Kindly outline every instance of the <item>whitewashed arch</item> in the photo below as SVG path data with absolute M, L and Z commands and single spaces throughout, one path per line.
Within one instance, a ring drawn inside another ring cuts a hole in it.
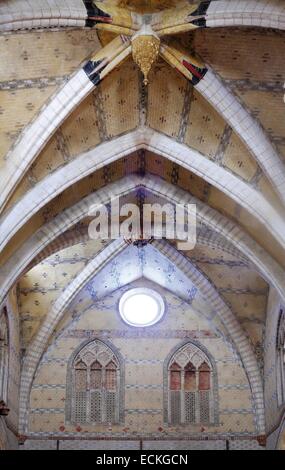
M 43 260 L 59 251 L 63 250 L 66 248 L 76 245 L 80 243 L 84 243 L 90 240 L 87 229 L 86 227 L 85 230 L 77 230 L 66 232 L 61 235 L 55 240 L 53 241 L 34 258 L 32 262 L 28 265 L 27 270 L 31 269 Z M 213 248 L 219 249 L 228 254 L 234 257 L 244 264 L 244 265 L 255 269 L 254 267 L 242 253 L 231 244 L 214 232 L 210 231 L 206 234 L 200 233 L 198 229 L 196 246 L 209 246 Z
M 257 428 L 259 434 L 263 434 L 265 430 L 264 418 L 263 387 L 258 364 L 249 342 L 237 320 L 218 292 L 202 273 L 173 247 L 163 241 L 154 241 L 154 246 L 182 272 L 189 277 L 204 298 L 209 300 L 213 309 L 224 325 L 235 346 L 243 364 L 250 384 L 255 405 Z M 68 306 L 78 293 L 108 262 L 116 257 L 128 245 L 122 240 L 116 240 L 110 244 L 91 260 L 63 292 L 55 302 L 28 349 L 23 361 L 20 394 L 20 411 L 19 424 L 21 432 L 26 432 L 29 393 L 37 367 L 45 350 L 52 333 L 61 319 Z
M 184 191 L 158 178 L 146 174 L 146 177 L 132 176 L 126 177 L 99 190 L 95 193 L 88 196 L 72 207 L 61 213 L 42 227 L 25 242 L 0 270 L 0 303 L 16 280 L 37 255 L 54 240 L 81 220 L 87 216 L 90 206 L 94 204 L 107 204 L 110 200 L 111 193 L 115 197 L 121 197 L 143 186 L 151 192 L 175 204 L 184 203 L 182 204 L 192 203 L 197 205 L 197 214 L 198 220 L 223 237 L 243 254 L 263 277 L 277 289 L 281 297 L 285 300 L 285 273 L 279 264 L 261 247 L 237 225 L 218 212 Z
M 208 66 L 208 71 L 203 79 L 197 84 L 196 88 L 201 94 L 220 114 L 242 140 L 271 182 L 274 190 L 278 193 L 283 203 L 285 203 L 285 166 L 265 131 L 260 124 L 242 105 L 230 90 L 214 72 Z
M 0 290 L 0 301 L 5 299 L 8 292 L 17 280 L 43 260 L 57 252 L 80 243 L 90 240 L 86 226 L 83 230 L 72 230 L 73 218 L 69 218 L 69 214 L 64 214 L 67 216 L 65 222 L 69 225 L 65 232 L 66 226 L 56 218 L 53 222 L 57 227 L 60 233 L 58 236 L 51 230 L 47 229 L 47 224 L 44 229 L 44 233 L 48 233 L 48 238 L 44 239 L 39 238 L 39 232 L 34 235 L 25 243 L 21 249 L 21 253 L 16 253 L 3 268 L 0 269 L 0 279 L 2 282 Z M 259 269 L 238 249 L 230 242 L 216 232 L 207 229 L 207 233 L 202 232 L 198 229 L 196 246 L 208 246 L 219 249 L 228 254 L 234 257 L 250 268 L 259 272 Z M 108 196 L 105 201 L 100 200 L 100 203 L 104 204 L 109 202 Z M 82 217 L 86 217 L 86 210 L 82 210 Z M 73 207 L 67 211 L 70 212 L 75 208 Z M 92 205 L 95 200 L 92 198 Z M 30 246 L 33 250 L 28 250 Z M 79 205 L 83 207 L 82 202 Z M 38 230 L 43 233 L 42 229 Z
M 167 16 L 164 11 L 155 15 L 152 23 L 154 28 L 158 35 L 173 34 L 173 31 L 186 32 L 194 28 L 202 28 L 229 27 L 233 26 L 238 27 L 246 26 L 268 28 L 285 29 L 285 16 L 284 5 L 282 5 L 282 0 L 208 0 L 203 2 L 201 1 L 202 7 L 199 11 L 193 12 L 193 4 L 197 7 L 200 2 L 190 2 L 190 6 L 183 4 L 182 8 L 179 12 L 179 22 L 175 21 L 176 12 L 174 7 L 167 11 Z
M 0 3 L 0 31 L 12 31 L 24 29 L 50 28 L 57 27 L 84 27 L 87 15 L 85 6 L 83 0 L 70 0 L 67 2 L 60 0 L 54 0 L 51 2 L 48 0 L 17 0 L 12 1 L 8 0 Z
M 243 207 L 260 222 L 264 225 L 280 244 L 285 247 L 285 220 L 269 203 L 262 194 L 258 192 L 245 182 L 207 158 L 202 158 L 198 152 L 155 131 L 146 128 L 134 131 L 108 142 L 102 144 L 78 157 L 45 178 L 27 193 L 0 220 L 1 231 L 0 236 L 0 250 L 3 250 L 6 245 L 15 233 L 42 207 L 67 188 L 78 181 L 102 167 L 140 149 L 146 149 L 158 154 L 178 164 L 201 177 L 208 182 L 219 189 Z
M 207 12 L 207 27 L 246 26 L 250 26 L 268 28 L 285 29 L 285 11 L 284 4 L 278 0 L 219 0 L 217 1 L 212 1 Z
M 49 0 L 17 0 L 15 1 L 7 0 L 0 5 L 0 31 L 9 31 L 25 29 L 47 28 L 60 27 L 84 27 L 87 17 L 86 8 L 82 0 L 69 0 L 68 3 L 61 0 L 53 0 L 52 4 Z M 217 1 L 212 1 L 207 11 L 206 20 L 206 24 L 208 28 L 238 26 L 250 26 L 268 28 L 285 29 L 285 12 L 281 0 L 219 0 Z

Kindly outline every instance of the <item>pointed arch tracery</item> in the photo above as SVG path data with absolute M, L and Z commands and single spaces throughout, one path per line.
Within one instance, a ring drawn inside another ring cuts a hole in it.
M 122 420 L 123 412 L 122 399 L 123 387 L 122 362 L 118 354 L 112 346 L 100 340 L 97 339 L 80 346 L 71 359 L 68 364 L 67 385 L 66 421 L 74 423 L 87 424 L 97 424 L 104 423 L 113 424 L 118 423 Z
M 213 361 L 208 354 L 206 350 L 191 342 L 186 342 L 185 344 L 175 349 L 166 360 L 164 375 L 165 399 L 165 420 L 168 424 L 172 425 L 189 424 L 187 425 L 202 424 L 216 424 L 218 420 L 218 406 L 217 375 Z

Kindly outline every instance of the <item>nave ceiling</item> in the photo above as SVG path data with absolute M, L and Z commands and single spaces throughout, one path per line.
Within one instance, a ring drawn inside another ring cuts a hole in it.
M 19 142 L 72 77 L 76 76 L 88 60 L 112 45 L 119 37 L 108 30 L 74 26 L 4 31 L 0 23 L 0 51 L 6 65 L 0 68 L 0 164 L 5 192 L 7 183 L 13 183 L 1 201 L 1 279 L 0 304 L 14 286 L 17 291 L 24 372 L 22 379 L 32 385 L 34 372 L 41 367 L 41 361 L 83 309 L 88 310 L 92 304 L 92 289 L 110 279 L 105 301 L 120 293 L 131 283 L 155 281 L 139 272 L 132 277 L 122 269 L 120 283 L 114 273 L 126 256 L 131 274 L 136 271 L 139 249 L 132 247 L 115 251 L 108 257 L 109 243 L 87 239 L 89 218 L 80 203 L 101 193 L 105 202 L 113 191 L 122 194 L 122 202 L 137 202 L 142 193 L 146 202 L 195 199 L 199 207 L 198 242 L 194 250 L 183 254 L 177 252 L 177 240 L 172 240 L 168 247 L 173 256 L 164 267 L 162 259 L 167 260 L 165 248 L 153 245 L 143 250 L 156 250 L 163 273 L 159 277 L 158 288 L 177 295 L 177 304 L 183 295 L 175 284 L 167 285 L 167 273 L 180 269 L 174 258 L 182 255 L 211 287 L 232 317 L 250 353 L 252 363 L 245 363 L 240 355 L 239 344 L 221 318 L 217 318 L 212 334 L 223 335 L 247 371 L 253 369 L 259 376 L 255 399 L 262 391 L 263 358 L 262 351 L 265 334 L 267 302 L 270 286 L 274 286 L 285 300 L 285 230 L 284 187 L 276 185 L 279 168 L 285 176 L 285 111 L 283 97 L 285 39 L 282 30 L 252 26 L 211 27 L 163 37 L 163 44 L 200 58 L 217 80 L 257 126 L 258 132 L 267 139 L 272 150 L 263 166 L 257 142 L 255 154 L 247 144 L 250 138 L 222 114 L 198 87 L 161 57 L 151 69 L 148 86 L 143 85 L 141 72 L 127 53 L 99 84 L 82 93 L 82 99 L 72 98 L 74 102 L 53 131 L 43 137 L 43 145 L 20 161 Z M 90 276 L 83 287 L 75 288 L 74 296 L 62 309 L 60 322 L 50 323 L 50 335 L 42 341 L 40 332 L 54 312 L 54 307 L 87 267 L 100 255 L 105 256 L 103 271 Z M 139 14 L 151 13 L 178 6 L 176 1 L 110 1 L 106 2 Z M 34 345 L 39 345 L 40 353 L 31 373 L 29 367 Z M 196 310 L 209 308 L 205 294 L 197 287 L 201 300 Z M 260 411 L 257 432 L 264 433 L 264 417 Z M 29 393 L 23 385 L 23 400 L 29 400 Z M 22 430 L 28 422 L 21 412 Z M 150 262 L 149 271 L 155 277 L 155 267 Z M 189 274 L 181 272 L 182 285 Z M 257 136 L 252 132 L 252 143 Z

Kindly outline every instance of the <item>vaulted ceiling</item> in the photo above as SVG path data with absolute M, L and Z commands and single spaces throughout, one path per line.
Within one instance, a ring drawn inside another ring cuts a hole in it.
M 15 1 L 0 5 L 0 53 L 4 66 L 0 66 L 0 107 L 1 233 L 0 304 L 17 282 L 22 326 L 22 346 L 25 351 L 23 374 L 23 400 L 27 399 L 28 387 L 47 344 L 65 328 L 67 308 L 92 291 L 114 260 L 125 266 L 124 255 L 128 260 L 131 269 L 122 270 L 119 284 L 107 285 L 110 292 L 144 276 L 151 280 L 156 268 L 149 262 L 147 274 L 140 270 L 137 248 L 127 248 L 123 241 L 107 243 L 88 239 L 88 204 L 95 201 L 109 203 L 111 193 L 122 197 L 124 201 L 136 201 L 142 189 L 148 201 L 196 202 L 198 217 L 198 240 L 194 250 L 179 255 L 175 239 L 166 246 L 161 242 L 145 249 L 151 261 L 153 249 L 161 267 L 168 262 L 177 273 L 176 279 L 188 279 L 185 289 L 195 286 L 207 304 L 207 291 L 217 303 L 213 307 L 219 311 L 216 328 L 228 338 L 240 354 L 256 388 L 256 399 L 262 391 L 261 380 L 260 345 L 263 340 L 268 289 L 271 284 L 285 301 L 285 161 L 285 109 L 283 99 L 285 40 L 285 7 L 281 1 L 250 1 L 236 0 L 201 2 L 199 14 L 195 13 L 194 2 L 115 0 L 95 2 L 96 6 L 113 17 L 113 23 L 96 22 L 88 9 L 88 2 L 56 0 L 54 10 L 46 0 L 35 1 Z M 142 75 L 130 54 L 130 37 L 148 17 L 154 28 L 161 23 L 161 55 L 152 68 L 147 86 L 143 84 Z M 73 269 L 59 280 L 49 267 L 66 258 L 73 261 Z M 99 73 L 97 83 L 91 80 L 85 63 L 101 63 L 107 58 L 107 65 Z M 208 71 L 196 82 L 193 78 L 193 66 Z M 181 23 L 171 24 L 172 13 L 168 9 L 175 8 Z M 167 287 L 165 269 L 157 284 Z M 245 338 L 248 350 L 244 357 L 241 346 Z M 33 313 L 27 316 L 27 304 L 33 304 Z M 261 416 L 259 423 L 261 433 L 264 425 Z M 65 298 L 66 289 L 71 291 L 70 298 Z M 188 297 L 179 291 L 177 297 Z M 185 62 L 192 67 L 183 69 Z M 47 288 L 51 295 L 44 297 Z M 177 290 L 174 282 L 170 290 Z

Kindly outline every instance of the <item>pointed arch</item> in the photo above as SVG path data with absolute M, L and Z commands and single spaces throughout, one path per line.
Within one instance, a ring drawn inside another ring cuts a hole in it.
M 111 342 L 95 338 L 83 342 L 74 350 L 69 359 L 67 366 L 66 395 L 65 414 L 67 422 L 73 423 L 102 423 L 106 422 L 115 424 L 124 422 L 124 362 L 120 353 Z M 77 375 L 77 371 L 84 371 L 84 377 Z M 78 369 L 78 364 L 83 364 L 82 368 Z
M 233 26 L 238 27 L 243 26 L 285 29 L 285 13 L 284 8 L 278 1 L 262 0 L 206 0 L 182 7 L 178 9 L 174 8 L 158 13 L 154 16 L 152 21 L 153 29 L 160 35 L 180 33 L 191 31 L 195 29 L 202 28 L 229 27 Z
M 197 204 L 197 219 L 216 232 L 220 233 L 228 242 L 232 244 L 254 265 L 256 270 L 270 283 L 274 285 L 285 302 L 284 271 L 273 258 L 269 255 L 239 227 L 234 223 L 194 197 L 172 185 L 150 175 L 143 177 L 125 177 L 118 182 L 109 185 L 84 199 L 56 217 L 41 228 L 27 241 L 19 249 L 0 271 L 0 302 L 4 299 L 12 285 L 33 259 L 53 240 L 83 218 L 87 216 L 90 206 L 109 203 L 111 193 L 116 197 L 121 197 L 126 194 L 141 187 L 175 204 Z
M 178 70 L 194 85 L 196 90 L 203 96 L 212 107 L 214 107 L 246 145 L 250 152 L 271 182 L 274 189 L 279 196 L 284 206 L 285 202 L 285 166 L 274 147 L 265 131 L 260 124 L 238 100 L 234 93 L 230 90 L 210 67 L 199 62 L 198 74 L 199 78 L 189 72 L 189 68 L 195 70 L 197 59 L 180 51 L 171 45 L 161 44 L 160 53 L 167 63 Z
M 117 65 L 130 54 L 131 50 L 128 39 L 123 36 L 119 36 L 97 53 L 82 69 L 75 73 L 57 94 L 43 107 L 38 116 L 31 125 L 25 128 L 15 145 L 8 154 L 6 167 L 3 171 L 3 190 L 0 196 L 0 211 L 4 209 L 6 202 L 23 176 L 55 131 L 64 121 L 68 116 L 102 79 Z M 281 201 L 285 204 L 285 167 L 272 143 L 266 133 L 258 122 L 239 102 L 235 96 L 209 67 L 203 69 L 203 74 L 199 77 L 199 81 L 194 83 L 197 90 L 211 105 L 215 107 L 236 133 L 242 139 L 273 185 L 273 189 L 279 194 Z M 189 70 L 185 64 L 188 60 L 190 64 L 194 60 L 190 56 L 184 60 L 183 55 L 170 46 L 163 44 L 160 51 L 161 55 L 171 66 L 176 68 L 189 79 Z M 95 78 L 93 75 L 95 67 Z
M 116 161 L 126 155 L 140 149 L 149 150 L 167 159 L 176 163 L 197 175 L 217 188 L 239 204 L 267 228 L 280 244 L 285 247 L 285 223 L 284 219 L 267 200 L 263 195 L 258 192 L 249 185 L 208 159 L 201 159 L 201 155 L 196 151 L 167 137 L 149 129 L 143 131 L 138 130 L 104 143 L 92 150 L 85 153 L 47 177 L 27 193 L 23 197 L 1 220 L 0 248 L 2 251 L 14 234 L 42 207 L 63 191 L 86 176 L 112 162 Z
M 61 0 L 57 0 L 51 8 L 49 0 L 37 0 L 37 2 L 32 4 L 26 0 L 18 1 L 6 2 L 0 6 L 0 31 L 12 31 L 26 29 L 48 28 L 59 27 L 77 27 L 92 26 L 95 22 L 88 23 L 88 11 L 82 0 L 73 0 L 67 4 Z M 280 2 L 264 0 L 238 0 L 222 0 L 210 1 L 205 2 L 207 8 L 201 19 L 191 24 L 191 29 L 202 27 L 213 28 L 217 27 L 246 26 L 268 28 L 273 28 L 283 30 L 285 29 L 285 14 L 284 9 Z M 168 10 L 170 21 L 165 24 L 160 24 L 159 19 L 160 14 L 156 14 L 156 19 L 153 25 L 154 29 L 158 34 L 163 33 L 169 33 L 174 26 L 172 20 L 174 12 Z M 190 29 L 188 21 L 179 25 L 179 32 L 187 31 Z M 23 14 L 23 9 L 18 6 L 25 4 L 25 14 Z M 159 23 L 158 28 L 154 24 Z
M 167 356 L 164 362 L 163 372 L 164 418 L 164 423 L 183 424 L 196 424 L 200 422 L 209 425 L 217 425 L 219 421 L 218 375 L 215 360 L 208 350 L 200 342 L 188 339 L 181 342 L 172 349 Z M 209 374 L 209 387 L 204 389 L 200 388 L 200 375 L 202 365 Z M 179 372 L 179 387 L 171 388 L 171 370 Z M 192 359 L 195 355 L 199 357 L 198 361 Z M 187 373 L 190 375 L 187 379 Z M 173 368 L 174 363 L 176 368 Z
M 257 429 L 260 434 L 264 434 L 264 420 L 263 387 L 259 369 L 256 358 L 250 344 L 237 320 L 227 305 L 220 296 L 216 289 L 191 262 L 166 242 L 154 240 L 154 246 L 192 281 L 203 297 L 210 300 L 214 312 L 213 317 L 218 316 L 228 332 L 241 359 L 249 380 L 256 409 Z M 63 292 L 54 304 L 52 309 L 44 321 L 27 351 L 23 363 L 21 380 L 20 409 L 20 426 L 23 433 L 27 422 L 27 403 L 34 375 L 51 334 L 62 317 L 68 306 L 82 287 L 92 278 L 112 259 L 128 246 L 124 241 L 116 240 L 110 244 L 92 260 L 85 267 Z

